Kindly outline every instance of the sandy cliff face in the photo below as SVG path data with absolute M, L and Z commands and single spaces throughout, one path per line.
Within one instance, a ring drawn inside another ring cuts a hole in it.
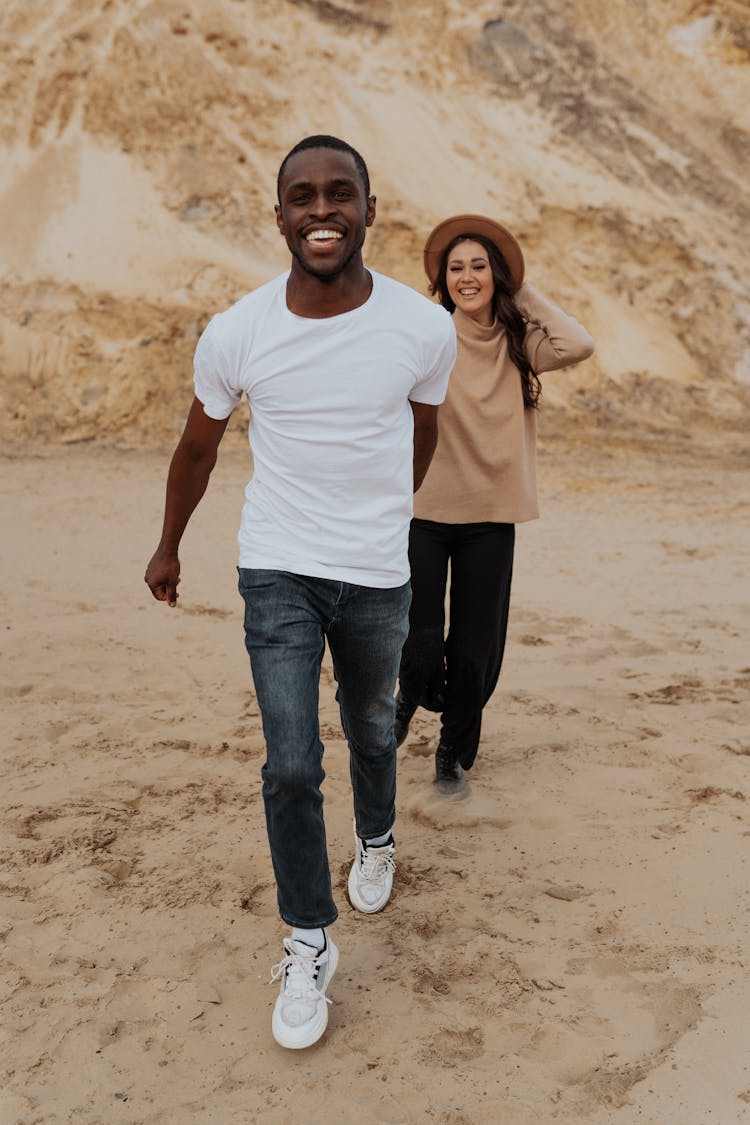
M 173 439 L 190 399 L 191 351 L 210 314 L 285 267 L 287 254 L 273 222 L 275 172 L 286 150 L 308 132 L 333 132 L 354 142 L 369 162 L 380 213 L 368 241 L 367 262 L 424 291 L 419 254 L 426 231 L 449 212 L 489 212 L 517 229 L 527 252 L 528 276 L 586 324 L 597 338 L 597 355 L 582 368 L 547 380 L 547 407 L 619 426 L 739 425 L 750 387 L 750 308 L 746 241 L 750 212 L 746 183 L 750 144 L 750 33 L 745 2 L 676 0 L 513 0 L 491 3 L 288 0 L 273 5 L 247 0 L 7 0 L 0 15 L 0 209 L 0 432 L 6 439 L 99 440 L 144 443 Z

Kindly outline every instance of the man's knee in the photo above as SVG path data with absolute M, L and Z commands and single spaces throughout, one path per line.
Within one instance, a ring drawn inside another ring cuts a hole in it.
M 305 754 L 294 753 L 293 747 L 286 753 L 275 753 L 269 757 L 262 769 L 263 791 L 265 797 L 274 797 L 281 795 L 294 799 L 313 790 L 319 789 L 325 775 L 322 765 L 322 744 L 319 743 L 316 752 Z
M 391 690 L 365 700 L 353 701 L 340 688 L 337 694 L 344 731 L 351 748 L 362 755 L 375 757 L 387 754 L 393 750 L 393 729 L 395 714 L 395 702 L 392 686 Z

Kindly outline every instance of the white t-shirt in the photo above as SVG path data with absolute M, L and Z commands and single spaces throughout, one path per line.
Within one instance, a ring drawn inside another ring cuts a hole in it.
M 442 403 L 456 355 L 455 330 L 447 311 L 395 280 L 371 271 L 374 285 L 369 299 L 355 310 L 321 320 L 297 316 L 288 309 L 286 298 L 288 272 L 247 295 L 208 323 L 195 352 L 195 392 L 209 418 L 226 419 L 245 392 L 251 409 L 249 436 L 255 471 L 247 487 L 239 535 L 240 567 L 274 569 L 382 588 L 401 586 L 408 578 L 408 529 L 412 511 L 413 477 L 413 416 L 409 401 L 432 404 Z

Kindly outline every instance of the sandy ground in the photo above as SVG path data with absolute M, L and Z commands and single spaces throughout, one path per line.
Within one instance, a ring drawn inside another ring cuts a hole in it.
M 715 438 L 711 448 L 576 442 L 548 437 L 541 461 L 543 520 L 520 529 L 507 665 L 487 714 L 483 742 L 467 800 L 438 799 L 430 783 L 435 717 L 420 715 L 400 756 L 398 869 L 392 902 L 380 916 L 358 917 L 346 903 L 345 878 L 352 855 L 350 791 L 329 666 L 323 670 L 321 717 L 328 774 L 325 788 L 331 862 L 341 916 L 334 933 L 341 952 L 328 1034 L 309 1052 L 286 1053 L 271 1040 L 269 971 L 281 944 L 259 787 L 263 741 L 242 640 L 234 541 L 248 456 L 228 448 L 184 544 L 181 609 L 173 612 L 151 601 L 141 578 L 158 533 L 167 456 L 73 448 L 16 457 L 3 463 L 3 702 L 1 863 L 1 1125 L 43 1123 L 439 1123 L 724 1125 L 750 1120 L 748 937 L 748 762 L 750 755 L 747 462 Z

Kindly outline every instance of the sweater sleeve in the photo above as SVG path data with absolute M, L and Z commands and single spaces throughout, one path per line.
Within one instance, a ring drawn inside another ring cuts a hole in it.
M 573 365 L 589 357 L 594 351 L 594 340 L 578 321 L 564 312 L 527 283 L 523 283 L 515 297 L 515 302 L 527 323 L 525 346 L 526 353 L 533 370 L 537 374 Z

